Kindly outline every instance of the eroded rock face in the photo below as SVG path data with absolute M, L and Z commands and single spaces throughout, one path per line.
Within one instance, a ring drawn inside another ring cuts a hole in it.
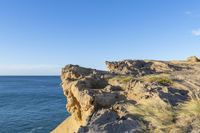
M 150 74 L 161 72 L 170 72 L 177 68 L 171 64 L 167 62 L 157 61 L 152 61 L 134 60 L 126 60 L 124 61 L 114 62 L 110 62 L 106 61 L 106 64 L 109 71 L 114 73 L 121 74 L 139 76 Z
M 140 125 L 139 121 L 130 117 L 122 117 L 120 118 L 117 113 L 113 111 L 110 109 L 103 109 L 94 113 L 94 114 L 91 118 L 91 120 L 89 124 L 85 127 L 81 127 L 78 132 L 79 133 L 113 133 L 136 132 L 140 132 L 142 133 L 142 130 L 140 129 Z
M 173 113 L 173 108 L 178 106 L 192 99 L 198 95 L 196 90 L 200 90 L 200 84 L 196 82 L 200 81 L 200 64 L 195 64 L 191 66 L 189 63 L 183 61 L 169 62 L 159 61 L 125 60 L 125 61 L 113 62 L 106 62 L 109 71 L 101 71 L 93 69 L 81 67 L 77 65 L 68 65 L 64 68 L 63 68 L 61 77 L 63 90 L 67 100 L 67 105 L 66 107 L 71 116 L 53 131 L 51 132 L 58 133 L 118 133 L 151 132 L 154 130 L 157 132 L 181 131 L 177 128 L 175 129 L 164 128 L 165 121 L 169 121 L 167 124 L 177 125 Z M 165 118 L 157 118 L 162 116 L 158 111 L 158 116 L 151 111 L 157 109 L 161 108 L 168 113 L 162 112 L 170 116 L 163 116 Z M 164 123 L 164 125 L 159 125 L 154 121 L 159 121 L 158 123 Z M 194 78 L 188 78 L 192 72 Z M 154 102 L 159 105 L 154 107 Z M 167 76 L 163 76 L 163 74 L 167 74 Z M 149 113 L 153 116 L 148 116 Z M 160 122 L 160 119 L 165 119 Z M 192 125 L 196 128 L 196 126 Z
M 83 68 L 78 66 L 68 65 L 63 69 L 62 76 L 62 86 L 64 89 L 64 93 L 68 100 L 67 109 L 76 119 L 78 121 L 83 125 L 87 124 L 89 118 L 93 113 L 95 110 L 95 105 L 96 100 L 94 96 L 95 91 L 99 89 L 104 88 L 107 84 L 106 82 L 101 76 L 106 73 L 92 69 Z

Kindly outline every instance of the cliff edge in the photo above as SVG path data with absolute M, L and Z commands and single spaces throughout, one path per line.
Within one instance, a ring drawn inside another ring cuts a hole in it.
M 81 67 L 77 65 L 68 65 L 63 68 L 61 77 L 63 90 L 67 100 L 67 105 L 66 107 L 71 116 L 69 117 L 55 129 L 51 133 L 126 133 L 161 132 L 165 133 L 168 132 L 172 133 L 179 132 L 179 133 L 192 132 L 196 133 L 200 131 L 200 60 L 196 57 L 191 57 L 184 61 L 167 61 L 145 60 L 127 60 L 115 62 L 105 62 L 109 71 L 103 71 Z

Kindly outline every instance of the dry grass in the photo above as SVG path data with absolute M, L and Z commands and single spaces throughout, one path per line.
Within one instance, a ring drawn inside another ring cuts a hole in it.
M 129 110 L 128 108 L 129 113 L 135 116 L 139 116 L 144 121 L 148 122 L 147 126 L 142 126 L 145 128 L 142 130 L 154 133 L 161 133 L 172 132 L 170 133 L 177 132 L 181 133 L 190 132 L 195 132 L 199 131 L 200 133 L 200 102 L 199 93 L 195 93 L 197 96 L 191 100 L 190 101 L 186 101 L 183 103 L 175 107 L 175 106 L 172 107 L 171 105 L 163 101 L 159 96 L 155 96 L 151 98 L 147 99 L 144 99 L 140 100 L 138 104 L 129 106 Z M 174 84 L 173 82 L 168 74 L 151 74 L 153 75 L 148 75 L 138 78 L 142 81 L 152 83 L 156 82 L 157 83 L 166 86 L 164 87 L 163 88 L 164 92 L 168 93 L 168 89 L 167 87 L 172 85 L 176 87 L 176 81 Z M 125 83 L 129 82 L 133 80 L 139 80 L 135 78 L 131 76 L 116 76 L 111 79 L 111 80 L 115 80 L 119 82 L 120 83 Z
M 129 81 L 136 79 L 134 77 L 130 76 L 116 76 L 108 80 L 115 80 L 120 82 L 121 83 L 126 83 L 131 82 Z
M 177 132 L 181 133 L 190 132 L 195 132 L 200 131 L 200 101 L 198 100 L 192 100 L 180 105 L 176 108 L 173 108 L 168 104 L 163 101 L 157 97 L 151 99 L 145 100 L 140 103 L 137 105 L 133 105 L 129 107 L 129 111 L 131 114 L 141 116 L 143 120 L 148 121 L 150 126 L 148 127 L 149 131 L 149 132 L 156 133 Z M 176 119 L 176 121 L 173 120 Z
M 179 115 L 182 117 L 199 117 L 200 119 L 200 101 L 194 100 L 192 100 L 185 103 L 186 104 L 181 105 Z
M 154 97 L 156 98 L 146 100 L 137 105 L 133 106 L 130 107 L 130 113 L 132 113 L 134 115 L 138 115 L 142 117 L 145 121 L 149 122 L 151 126 L 148 128 L 152 130 L 151 132 L 168 132 L 170 128 L 173 123 L 173 111 L 171 106 L 163 101 L 158 97 Z
M 190 101 L 189 101 L 184 104 L 180 105 L 179 110 L 178 108 L 176 116 L 177 120 L 177 127 L 181 129 L 184 132 L 189 132 L 187 131 L 191 130 L 191 126 L 193 129 L 200 129 L 200 101 L 198 100 L 192 100 Z
M 169 75 L 165 74 L 153 74 L 151 75 L 147 75 L 140 78 L 142 81 L 153 83 L 154 82 L 158 83 L 162 85 L 173 85 L 173 81 L 171 80 Z

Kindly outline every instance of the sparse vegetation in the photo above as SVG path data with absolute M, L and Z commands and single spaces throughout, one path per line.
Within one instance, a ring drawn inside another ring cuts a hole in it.
M 178 132 L 182 133 L 196 131 L 200 129 L 200 102 L 199 97 L 196 97 L 189 101 L 185 101 L 184 103 L 179 103 L 179 105 L 178 106 L 174 106 L 166 102 L 160 97 L 159 96 L 155 96 L 155 97 L 140 100 L 136 105 L 131 105 L 128 110 L 129 110 L 129 113 L 140 118 L 141 121 L 149 123 L 145 126 L 141 126 L 141 127 L 144 131 L 148 131 L 154 133 L 176 132 Z M 146 75 L 142 77 L 139 78 L 139 79 L 132 76 L 116 76 L 108 80 L 111 80 L 118 81 L 118 83 L 126 84 L 126 83 L 131 81 L 132 80 L 140 80 L 145 82 L 154 83 L 154 82 L 165 86 L 162 87 L 163 92 L 168 93 L 170 93 L 168 89 L 170 89 L 167 87 L 172 85 L 175 87 L 177 82 L 173 82 L 168 74 L 153 74 L 151 75 Z
M 122 76 L 118 75 L 120 76 L 116 76 L 108 80 L 116 80 L 120 82 L 120 83 L 124 83 L 131 82 L 129 81 L 136 79 L 132 76 Z
M 200 102 L 199 100 L 195 100 L 187 101 L 186 103 L 182 104 L 175 108 L 164 102 L 163 100 L 156 97 L 156 98 L 146 100 L 137 105 L 133 105 L 129 107 L 129 111 L 134 115 L 141 116 L 142 119 L 150 123 L 149 124 L 149 128 L 150 132 L 157 133 L 174 132 L 178 132 L 182 133 L 187 132 L 192 132 L 192 130 L 199 130 L 200 128 Z M 176 120 L 176 121 L 173 120 L 177 119 Z
M 149 129 L 152 129 L 154 133 L 155 132 L 168 132 L 170 128 L 168 128 L 172 125 L 173 121 L 173 111 L 171 106 L 163 101 L 158 97 L 155 98 L 146 100 L 137 105 L 134 105 L 130 107 L 130 113 L 134 114 L 135 115 L 139 115 L 146 121 L 150 123 L 149 125 L 150 125 Z
M 184 104 L 180 105 L 180 106 L 177 112 L 177 127 L 181 129 L 184 133 L 185 132 L 189 130 L 196 129 L 200 129 L 200 101 L 198 100 L 192 100 L 190 101 L 189 101 Z
M 172 85 L 173 83 L 173 81 L 171 80 L 169 75 L 165 74 L 154 74 L 150 75 L 147 75 L 140 78 L 142 81 L 153 83 L 154 82 L 158 83 L 162 85 Z
M 180 114 L 181 117 L 185 116 L 190 117 L 200 117 L 200 101 L 194 100 L 192 100 L 185 103 L 186 104 L 181 105 Z

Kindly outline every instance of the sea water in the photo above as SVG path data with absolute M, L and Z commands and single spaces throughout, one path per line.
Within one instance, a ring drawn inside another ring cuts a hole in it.
M 54 129 L 57 125 L 61 123 L 69 114 L 67 112 L 65 107 L 66 103 L 66 99 L 63 94 L 63 92 L 60 86 L 60 76 L 0 76 L 0 133 L 47 133 Z

